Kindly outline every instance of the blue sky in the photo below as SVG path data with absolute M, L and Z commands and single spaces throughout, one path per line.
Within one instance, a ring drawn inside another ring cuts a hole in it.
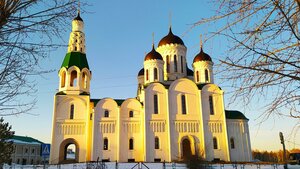
M 91 93 L 91 98 L 102 98 L 106 97 L 119 98 L 130 98 L 136 96 L 137 80 L 137 73 L 142 67 L 145 54 L 151 50 L 152 38 L 152 33 L 154 32 L 154 42 L 156 46 L 160 39 L 167 35 L 170 22 L 170 12 L 172 16 L 171 22 L 173 33 L 181 37 L 188 49 L 187 56 L 188 66 L 192 68 L 191 64 L 194 57 L 199 51 L 199 39 L 200 34 L 205 35 L 215 28 L 216 25 L 199 26 L 191 29 L 191 24 L 197 21 L 201 18 L 212 16 L 215 9 L 213 2 L 198 0 L 185 1 L 157 0 L 148 1 L 134 0 L 129 1 L 115 0 L 108 1 L 89 1 L 90 5 L 85 7 L 88 12 L 81 15 L 84 21 L 85 25 L 87 56 L 90 68 L 92 72 Z M 45 142 L 51 143 L 51 128 L 52 122 L 53 100 L 54 96 L 57 91 L 59 79 L 57 74 L 67 50 L 66 46 L 50 53 L 50 57 L 44 60 L 40 65 L 47 70 L 54 70 L 54 71 L 36 78 L 37 86 L 38 90 L 37 95 L 37 105 L 30 113 L 35 115 L 24 114 L 16 116 L 4 117 L 11 124 L 17 135 L 31 136 Z M 252 146 L 253 149 L 272 150 L 277 150 L 281 148 L 278 134 L 281 130 L 288 141 L 287 144 L 287 149 L 300 148 L 300 136 L 292 132 L 297 120 L 286 117 L 272 117 L 261 124 L 259 117 L 262 105 L 259 101 L 254 99 L 250 107 L 243 106 L 243 104 L 238 102 L 229 106 L 227 101 L 231 94 L 226 94 L 226 87 L 221 86 L 225 91 L 225 101 L 226 109 L 237 109 L 243 112 L 250 120 L 249 122 Z M 219 58 L 226 56 L 226 51 L 228 42 L 219 36 L 204 43 L 204 51 L 210 55 L 216 64 Z M 71 19 L 69 30 L 64 33 L 63 39 L 67 45 L 71 28 Z M 215 78 L 215 83 L 218 84 L 218 74 Z

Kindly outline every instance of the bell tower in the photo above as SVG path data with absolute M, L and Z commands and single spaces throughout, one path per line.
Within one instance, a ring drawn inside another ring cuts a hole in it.
M 66 157 L 68 146 L 72 145 L 75 146 L 75 158 L 72 162 L 82 162 L 91 160 L 91 142 L 92 132 L 91 128 L 92 124 L 92 115 L 90 108 L 90 91 L 91 71 L 90 71 L 86 56 L 85 38 L 84 29 L 84 23 L 80 15 L 79 10 L 77 16 L 72 21 L 72 29 L 69 40 L 68 49 L 58 73 L 60 81 L 59 84 L 59 90 L 54 97 L 54 102 L 52 126 L 52 134 L 51 151 L 49 163 L 53 164 L 70 162 Z
M 85 36 L 84 31 L 84 22 L 80 16 L 80 12 L 78 12 L 77 16 L 73 19 L 72 24 L 72 31 L 70 35 L 68 47 L 68 51 L 64 59 L 59 72 L 60 83 L 59 86 L 59 92 L 63 92 L 65 94 L 89 94 L 90 90 L 91 71 L 90 71 L 86 56 Z

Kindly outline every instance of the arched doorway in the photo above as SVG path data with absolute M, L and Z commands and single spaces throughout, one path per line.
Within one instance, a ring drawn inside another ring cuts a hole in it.
M 182 156 L 183 160 L 189 159 L 192 155 L 191 146 L 190 140 L 187 138 L 186 138 L 182 140 Z
M 75 163 L 79 162 L 79 148 L 78 144 L 75 139 L 70 138 L 63 141 L 60 146 L 59 155 L 59 163 L 63 164 L 70 163 Z

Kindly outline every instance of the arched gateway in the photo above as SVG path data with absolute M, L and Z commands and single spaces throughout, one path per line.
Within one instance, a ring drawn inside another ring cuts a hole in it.
M 188 138 L 184 138 L 186 139 L 183 139 L 181 145 L 182 143 L 182 156 L 183 160 L 188 159 L 192 156 L 191 143 L 189 139 Z
M 63 164 L 70 163 L 75 163 L 79 162 L 79 146 L 75 139 L 71 138 L 69 138 L 65 140 L 60 144 L 59 155 L 59 163 Z M 75 158 L 70 158 L 72 159 L 67 158 L 68 149 L 69 145 L 71 145 L 74 144 L 75 146 Z

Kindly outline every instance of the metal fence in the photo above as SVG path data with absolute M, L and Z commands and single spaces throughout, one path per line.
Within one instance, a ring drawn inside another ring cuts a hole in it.
M 143 162 L 137 163 L 129 163 L 107 162 L 92 162 L 90 163 L 80 163 L 68 164 L 46 165 L 19 165 L 15 164 L 9 165 L 5 165 L 4 164 L 3 169 L 187 169 L 187 168 L 186 164 L 180 163 L 141 163 Z M 255 169 L 283 169 L 283 165 L 275 164 L 238 164 L 234 163 L 232 164 L 205 164 L 201 165 L 201 169 Z M 300 169 L 300 165 L 296 166 L 290 166 L 289 169 Z

